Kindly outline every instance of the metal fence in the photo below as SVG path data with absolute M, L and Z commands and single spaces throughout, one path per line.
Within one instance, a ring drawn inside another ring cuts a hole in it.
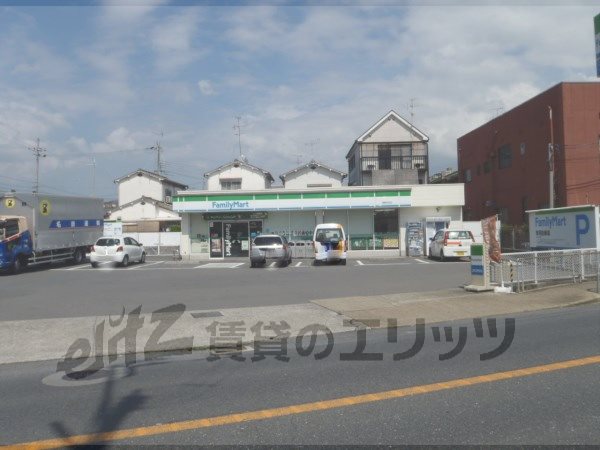
M 520 291 L 524 289 L 526 284 L 537 284 L 542 282 L 568 280 L 574 282 L 583 281 L 589 278 L 597 278 L 600 269 L 599 260 L 599 252 L 594 249 L 581 249 L 579 250 L 559 250 L 512 253 L 503 254 L 501 263 L 491 263 L 490 268 L 491 281 L 494 283 L 512 286 L 514 291 Z

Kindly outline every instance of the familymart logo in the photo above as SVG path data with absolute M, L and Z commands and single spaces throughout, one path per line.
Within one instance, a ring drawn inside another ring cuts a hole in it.
M 237 209 L 246 209 L 251 207 L 248 201 L 212 201 L 212 209 L 230 210 Z

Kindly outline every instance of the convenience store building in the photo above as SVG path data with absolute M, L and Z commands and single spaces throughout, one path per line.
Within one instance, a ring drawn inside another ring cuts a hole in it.
M 293 245 L 308 248 L 316 224 L 333 222 L 342 224 L 347 235 L 351 255 L 362 256 L 388 254 L 401 256 L 426 254 L 428 238 L 437 230 L 448 226 L 451 222 L 462 221 L 462 210 L 464 203 L 464 184 L 360 186 L 342 186 L 336 187 L 277 188 L 246 189 L 236 191 L 224 190 L 180 191 L 173 199 L 173 210 L 181 214 L 182 220 L 181 253 L 183 257 L 196 259 L 213 258 L 247 257 L 253 237 L 262 234 L 277 234 L 285 236 Z M 232 183 L 233 178 L 229 177 L 227 183 Z

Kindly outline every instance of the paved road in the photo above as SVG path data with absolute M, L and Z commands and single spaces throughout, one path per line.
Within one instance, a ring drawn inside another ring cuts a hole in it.
M 340 361 L 339 352 L 351 352 L 355 346 L 355 333 L 336 335 L 333 354 L 321 360 L 300 356 L 290 348 L 290 362 L 280 362 L 271 357 L 255 362 L 237 362 L 230 359 L 208 362 L 203 354 L 158 359 L 133 366 L 130 375 L 107 383 L 68 387 L 52 386 L 56 362 L 5 365 L 0 368 L 0 443 L 12 443 L 113 430 L 128 430 L 111 442 L 123 444 L 513 444 L 600 444 L 600 357 L 600 305 L 588 306 L 517 315 L 514 342 L 502 356 L 481 362 L 478 355 L 497 346 L 505 330 L 499 326 L 497 338 L 476 338 L 472 321 L 448 323 L 457 332 L 460 325 L 468 328 L 468 338 L 463 352 L 451 359 L 439 362 L 438 355 L 456 345 L 433 341 L 431 325 L 426 326 L 426 341 L 419 355 L 403 361 L 392 361 L 392 352 L 407 349 L 415 339 L 414 328 L 399 329 L 399 344 L 388 344 L 386 330 L 369 331 L 367 335 L 367 351 L 383 352 L 383 361 Z M 597 358 L 558 367 L 547 365 L 592 356 Z M 233 414 L 276 407 L 284 408 L 239 416 Z M 226 418 L 192 422 L 181 422 L 217 416 Z M 514 370 L 535 366 L 543 366 L 525 373 Z M 333 408 L 327 400 L 345 398 Z M 325 349 L 325 342 L 318 342 L 316 352 Z M 189 427 L 187 431 L 169 432 L 166 424 L 173 430 Z M 308 407 L 287 407 L 316 401 Z M 356 395 L 382 393 L 366 397 Z
M 155 261 L 123 268 L 104 267 L 93 270 L 89 265 L 73 266 L 56 266 L 23 273 L 16 276 L 0 275 L 0 321 L 119 314 L 124 306 L 128 312 L 140 305 L 148 312 L 176 303 L 184 303 L 189 310 L 292 304 L 304 303 L 315 299 L 357 295 L 369 295 L 432 290 L 456 287 L 468 281 L 468 263 L 460 261 L 439 262 L 406 258 L 391 260 L 350 260 L 346 266 L 337 265 L 313 267 L 310 260 L 295 260 L 289 268 L 269 267 L 261 269 L 251 269 L 246 261 L 229 263 L 209 262 L 190 264 Z

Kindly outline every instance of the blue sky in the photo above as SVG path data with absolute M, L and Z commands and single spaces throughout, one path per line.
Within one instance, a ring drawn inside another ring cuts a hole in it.
M 296 165 L 297 160 L 318 159 L 346 171 L 345 156 L 353 141 L 391 108 L 409 119 L 408 102 L 415 97 L 414 124 L 429 135 L 432 172 L 455 164 L 456 138 L 492 118 L 500 108 L 507 110 L 560 81 L 596 81 L 593 18 L 600 11 L 590 2 L 545 2 L 545 6 L 493 3 L 486 6 L 469 6 L 468 1 L 442 7 L 439 1 L 416 7 L 414 2 L 384 2 L 359 6 L 285 5 L 275 1 L 255 5 L 213 6 L 219 2 L 200 3 L 159 1 L 89 2 L 94 6 L 68 6 L 74 2 L 51 2 L 54 6 L 31 6 L 0 1 L 0 189 L 30 190 L 33 182 L 35 162 L 28 148 L 38 136 L 49 154 L 41 163 L 41 186 L 45 192 L 92 195 L 92 157 L 96 159 L 96 193 L 106 198 L 116 198 L 115 178 L 137 168 L 155 169 L 155 154 L 147 149 L 160 139 L 168 176 L 201 189 L 203 173 L 234 158 L 239 153 L 233 127 L 236 116 L 242 116 L 242 149 L 251 162 L 272 172 L 275 178 Z

